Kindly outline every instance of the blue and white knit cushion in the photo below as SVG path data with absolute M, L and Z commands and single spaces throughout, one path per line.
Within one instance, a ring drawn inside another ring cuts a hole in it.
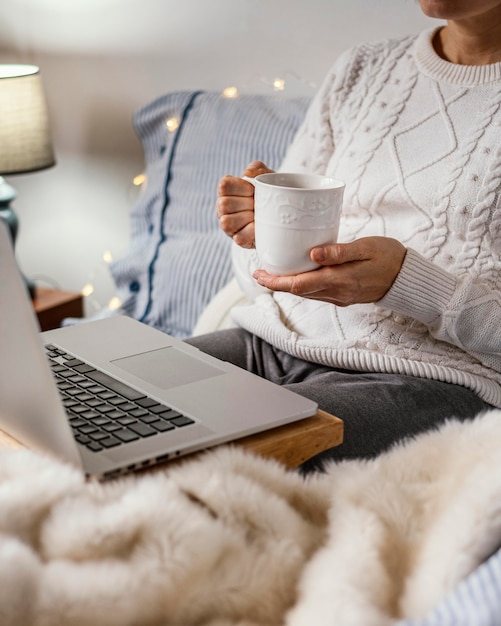
M 278 168 L 287 148 L 305 115 L 310 98 L 288 98 L 281 95 L 243 95 L 236 98 L 227 98 L 213 92 L 176 92 L 162 96 L 141 109 L 134 115 L 134 125 L 144 149 L 147 182 L 131 214 L 131 243 L 125 255 L 112 264 L 111 269 L 122 305 L 122 312 L 179 338 L 189 337 L 201 312 L 211 299 L 231 278 L 230 239 L 219 229 L 215 209 L 218 179 L 225 174 L 239 175 L 249 162 L 256 159 L 264 161 L 273 169 Z M 166 126 L 166 120 L 175 120 L 178 126 L 173 132 Z

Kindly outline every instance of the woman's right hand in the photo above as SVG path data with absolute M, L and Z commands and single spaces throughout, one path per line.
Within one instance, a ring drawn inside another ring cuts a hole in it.
M 218 186 L 218 198 L 216 204 L 220 227 L 235 243 L 244 248 L 254 248 L 254 186 L 250 183 L 241 178 L 228 175 L 220 179 Z M 242 175 L 253 178 L 260 174 L 272 172 L 265 164 L 259 161 L 255 161 L 250 163 L 244 171 Z

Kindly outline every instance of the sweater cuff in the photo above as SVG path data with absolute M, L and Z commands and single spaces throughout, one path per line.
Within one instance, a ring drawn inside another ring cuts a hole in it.
M 412 249 L 408 249 L 400 271 L 391 288 L 377 304 L 381 307 L 390 309 L 397 313 L 411 317 L 427 325 L 431 324 L 446 311 L 450 309 L 450 303 L 456 288 L 456 278 L 452 275 L 425 258 Z

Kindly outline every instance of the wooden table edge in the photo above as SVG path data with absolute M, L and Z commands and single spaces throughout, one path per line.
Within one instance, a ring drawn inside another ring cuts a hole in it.
M 235 440 L 229 445 L 235 445 L 266 458 L 272 458 L 291 468 L 295 468 L 315 455 L 325 450 L 341 444 L 343 439 L 343 424 L 342 420 L 320 409 L 314 416 L 308 417 L 292 423 Z M 15 449 L 27 448 L 26 446 L 5 432 L 0 429 L 0 447 Z M 184 461 L 194 457 L 197 453 L 179 457 L 178 461 Z M 158 467 L 167 467 L 172 461 L 168 461 Z

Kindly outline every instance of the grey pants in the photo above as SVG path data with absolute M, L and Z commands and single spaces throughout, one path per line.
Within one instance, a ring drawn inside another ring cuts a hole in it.
M 344 443 L 317 456 L 302 467 L 303 472 L 321 470 L 325 461 L 347 458 L 368 458 L 377 455 L 395 442 L 435 427 L 448 418 L 466 419 L 492 407 L 481 399 L 472 391 L 460 386 L 432 380 L 397 374 L 371 373 L 335 369 L 301 360 L 284 353 L 257 337 L 241 329 L 230 329 L 188 339 L 188 343 L 213 356 L 232 363 L 317 402 L 320 408 L 344 420 Z

